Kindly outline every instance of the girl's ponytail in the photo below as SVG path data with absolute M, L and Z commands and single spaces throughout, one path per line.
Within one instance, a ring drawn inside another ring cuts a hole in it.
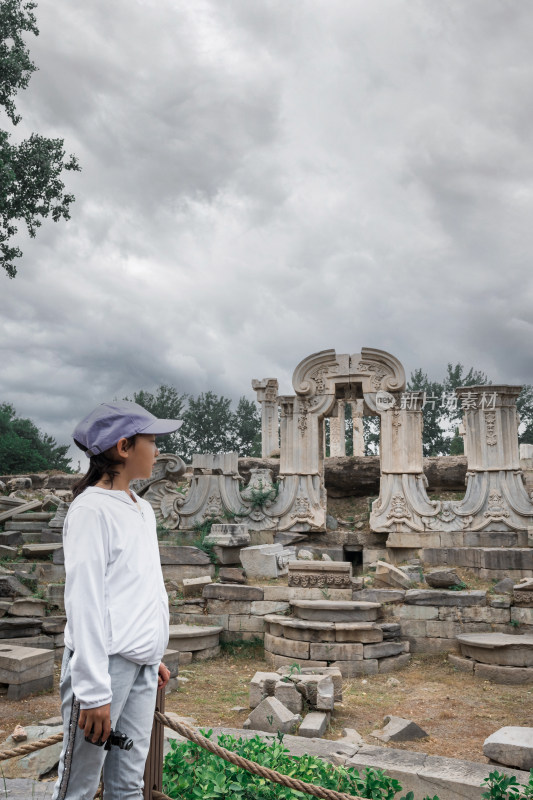
M 112 489 L 114 478 L 118 476 L 121 472 L 116 468 L 123 464 L 123 460 L 118 457 L 114 446 L 103 453 L 91 457 L 88 471 L 78 482 L 74 484 L 72 491 L 74 499 L 81 494 L 87 487 L 96 485 L 102 478 L 107 477 L 111 484 Z M 136 435 L 127 439 L 128 445 L 135 446 Z M 74 440 L 76 445 L 85 451 L 85 449 L 78 441 Z

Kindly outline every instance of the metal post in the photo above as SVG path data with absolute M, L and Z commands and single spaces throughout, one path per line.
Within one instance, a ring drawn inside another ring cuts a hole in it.
M 154 789 L 162 793 L 163 744 L 164 740 L 163 734 L 164 730 L 162 724 L 154 719 L 151 736 L 150 745 L 145 768 L 144 777 L 144 792 L 143 796 L 144 800 L 152 800 L 152 793 Z M 157 691 L 156 705 L 155 710 L 165 714 L 165 690 L 161 689 Z

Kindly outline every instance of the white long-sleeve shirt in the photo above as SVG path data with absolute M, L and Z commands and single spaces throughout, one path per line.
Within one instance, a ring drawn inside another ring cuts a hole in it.
M 63 528 L 63 542 L 66 574 L 65 601 L 67 620 L 65 631 L 65 646 L 72 650 L 71 669 L 73 691 L 83 710 L 111 703 L 112 694 L 108 666 L 108 655 L 118 654 L 138 664 L 155 664 L 160 662 L 168 643 L 169 631 L 168 599 L 161 570 L 154 512 L 149 503 L 136 495 L 135 504 L 126 492 L 89 486 L 70 506 Z

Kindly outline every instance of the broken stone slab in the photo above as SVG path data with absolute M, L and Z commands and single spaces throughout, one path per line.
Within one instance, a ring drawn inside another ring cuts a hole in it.
M 378 671 L 380 674 L 398 670 L 407 667 L 410 661 L 411 657 L 409 653 L 405 653 L 398 655 L 378 659 Z
M 280 678 L 277 672 L 256 672 L 250 683 L 249 692 L 249 705 L 252 709 L 258 706 L 261 701 L 267 696 L 273 696 L 276 684 L 279 682 Z
M 298 735 L 307 738 L 322 738 L 322 737 L 326 731 L 328 723 L 328 715 L 323 712 L 309 712 L 304 718 L 298 731 Z
M 373 602 L 384 604 L 392 604 L 403 603 L 405 596 L 405 590 L 379 588 L 375 589 L 364 588 L 354 593 L 354 600 Z
M 379 560 L 376 562 L 375 579 L 374 584 L 379 588 L 383 586 L 402 589 L 408 589 L 411 583 L 410 578 L 401 570 L 389 563 Z
M 342 702 L 342 675 L 340 670 L 324 665 L 317 665 L 309 664 L 301 667 L 300 671 L 295 675 L 290 666 L 280 666 L 277 671 L 280 675 L 287 677 L 292 675 L 291 680 L 293 680 L 299 685 L 304 683 L 309 688 L 306 690 L 312 693 L 308 696 L 311 702 L 316 703 L 316 688 L 314 695 L 312 687 L 314 681 L 315 685 L 325 677 L 330 677 L 333 683 L 334 691 L 334 702 Z
M 250 543 L 250 535 L 247 524 L 221 523 L 217 523 L 212 525 L 210 532 L 205 540 L 210 543 L 225 547 L 247 547 Z
M 264 545 L 258 545 L 242 548 L 240 552 L 240 560 L 246 572 L 248 578 L 276 578 L 287 572 L 287 563 L 283 561 L 283 547 L 279 544 L 266 544 Z
M 8 545 L 0 544 L 0 559 L 5 560 L 16 560 L 18 552 L 16 547 L 13 547 Z
M 462 583 L 461 579 L 454 570 L 435 570 L 425 574 L 424 577 L 425 581 L 430 587 L 440 589 L 447 589 L 453 586 L 458 586 Z
M 47 558 L 51 555 L 54 556 L 55 552 L 62 549 L 62 545 L 58 543 L 38 543 L 34 544 L 25 544 L 22 548 L 22 556 L 29 559 L 43 559 Z M 57 561 L 54 563 L 62 563 L 61 561 Z
M 404 603 L 419 605 L 450 606 L 465 606 L 486 605 L 486 592 L 480 590 L 464 591 L 424 590 L 413 589 L 406 592 L 404 599 Z
M 297 689 L 295 685 L 291 682 L 285 682 L 279 679 L 274 688 L 274 697 L 277 699 L 294 714 L 301 714 L 303 706 L 303 701 L 302 694 Z
M 203 576 L 196 578 L 183 578 L 183 593 L 184 597 L 193 597 L 197 596 L 201 598 L 204 587 L 212 582 L 211 576 Z
M 508 726 L 500 728 L 486 739 L 483 745 L 483 752 L 486 757 L 500 764 L 524 770 L 533 770 L 533 727 Z
M 394 639 L 401 634 L 401 625 L 398 623 L 379 623 L 378 626 L 381 630 L 383 634 L 383 639 L 386 640 Z
M 274 697 L 267 697 L 253 710 L 247 719 L 243 724 L 243 728 L 264 731 L 271 733 L 291 733 L 296 729 L 302 718 L 299 714 L 294 714 L 287 709 L 281 702 Z
M 533 634 L 514 635 L 499 633 L 475 633 L 471 634 L 460 634 L 456 636 L 460 646 L 462 655 L 482 663 L 503 666 L 526 667 L 533 667 Z
M 394 741 L 398 742 L 409 741 L 427 737 L 428 735 L 424 730 L 413 721 L 399 717 L 388 715 L 383 718 L 386 724 L 382 730 L 375 730 L 370 735 L 384 742 Z
M 12 598 L 21 597 L 28 597 L 31 595 L 31 591 L 18 580 L 14 575 L 6 574 L 0 574 L 0 597 L 8 597 Z
M 54 650 L 49 650 L 10 645 L 0 642 L 0 683 L 21 686 L 40 679 L 53 677 L 54 661 Z
M 364 741 L 362 736 L 354 729 L 348 728 L 344 728 L 342 731 L 342 741 L 348 743 L 352 744 L 358 748 L 364 745 Z
M 16 547 L 22 544 L 23 540 L 21 533 L 18 531 L 4 531 L 0 533 L 0 545 L 5 546 L 11 546 Z
M 376 603 L 351 601 L 303 600 L 292 601 L 295 616 L 301 619 L 331 622 L 343 622 L 376 621 L 381 604 Z
M 13 758 L 2 762 L 2 773 L 6 779 L 23 778 L 33 778 L 37 779 L 49 772 L 58 764 L 62 748 L 62 741 L 19 758 Z M 27 739 L 26 744 L 33 743 L 58 733 L 57 727 L 40 725 L 26 727 Z M 5 748 L 17 747 L 11 736 L 5 740 Z M 33 794 L 27 794 L 28 799 Z
M 510 578 L 504 578 L 497 582 L 492 588 L 493 591 L 498 594 L 512 594 L 514 586 L 514 580 Z
M 203 593 L 203 597 L 207 599 L 233 600 L 238 601 L 259 601 L 264 599 L 264 594 L 262 589 L 258 587 L 228 584 L 212 583 L 204 588 Z
M 39 617 L 44 618 L 46 611 L 46 602 L 37 598 L 30 598 L 17 599 L 12 603 L 9 609 L 9 614 L 13 616 L 22 617 Z
M 13 507 L 0 513 L 0 523 L 10 519 L 11 518 L 16 515 L 19 515 L 26 511 L 30 511 L 39 508 L 43 505 L 41 500 L 33 500 L 28 502 L 20 504 L 20 503 L 13 505 Z

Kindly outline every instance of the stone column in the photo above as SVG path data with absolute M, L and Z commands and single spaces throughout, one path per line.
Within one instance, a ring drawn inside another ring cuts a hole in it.
M 467 488 L 464 500 L 459 505 L 459 513 L 464 517 L 468 515 L 467 527 L 471 530 L 523 530 L 533 525 L 533 504 L 524 486 L 519 454 L 518 435 L 518 417 L 516 402 L 521 386 L 497 385 L 461 387 L 455 390 L 463 408 L 466 433 L 465 440 L 468 463 Z
M 345 435 L 345 401 L 340 399 L 336 403 L 337 416 L 330 418 L 330 457 L 346 456 Z
M 257 395 L 257 401 L 261 406 L 262 459 L 270 457 L 272 453 L 279 450 L 278 400 L 278 381 L 274 378 L 260 380 L 252 379 L 252 387 Z
M 364 402 L 361 398 L 351 402 L 353 435 L 353 456 L 364 456 L 365 454 L 364 434 L 363 423 L 363 410 Z

